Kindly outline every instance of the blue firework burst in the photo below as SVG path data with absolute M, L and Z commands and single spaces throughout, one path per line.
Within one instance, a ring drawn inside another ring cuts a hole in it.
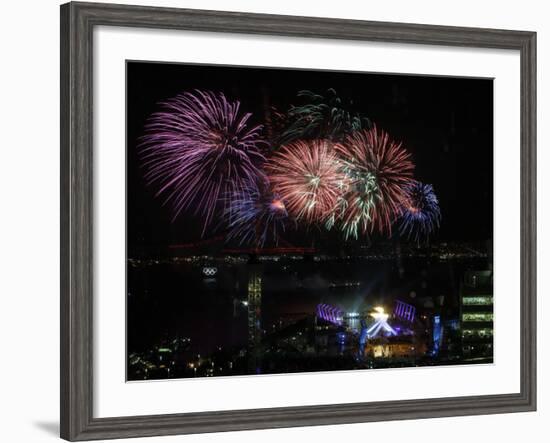
M 285 226 L 288 219 L 287 209 L 283 201 L 277 194 L 273 193 L 268 183 L 263 183 L 258 186 L 249 188 L 231 197 L 230 207 L 226 210 L 226 218 L 228 222 L 228 231 L 227 240 L 237 240 L 240 245 L 252 245 L 256 247 L 263 247 L 266 242 L 278 243 L 279 236 L 285 231 Z
M 439 227 L 441 219 L 441 214 L 438 200 L 432 185 L 418 182 L 414 182 L 407 186 L 406 193 L 407 197 L 403 206 L 400 222 L 400 234 L 405 237 L 418 243 L 428 240 L 430 235 Z

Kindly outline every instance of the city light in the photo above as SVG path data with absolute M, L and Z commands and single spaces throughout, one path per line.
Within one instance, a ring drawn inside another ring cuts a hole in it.
M 435 315 L 433 318 L 433 329 L 432 336 L 433 342 L 432 355 L 438 355 L 441 346 L 443 335 L 442 328 L 441 319 L 440 315 Z
M 493 270 L 494 241 L 492 169 L 493 85 L 488 80 L 432 79 L 428 77 L 316 72 L 310 70 L 238 68 L 134 61 L 127 65 L 128 122 L 125 185 L 128 192 L 125 279 L 126 380 L 151 380 L 379 369 L 424 366 L 493 363 L 495 308 Z M 407 130 L 412 117 L 415 130 Z
M 374 307 L 373 310 L 376 311 L 370 314 L 373 318 L 378 319 L 384 316 L 385 316 L 387 320 L 388 316 L 385 312 L 383 307 Z
M 465 322 L 489 322 L 493 321 L 493 313 L 464 313 L 462 316 L 462 320 Z
M 413 305 L 397 300 L 395 304 L 394 316 L 402 320 L 411 322 L 415 319 L 416 309 Z
M 370 326 L 367 331 L 368 338 L 373 338 L 380 334 L 384 332 L 388 335 L 397 335 L 397 333 L 387 322 L 389 315 L 385 312 L 383 307 L 374 307 L 374 312 L 370 313 L 370 316 L 375 319 L 375 323 Z
M 202 270 L 203 275 L 208 276 L 212 276 L 216 275 L 218 270 L 217 269 L 216 267 L 203 267 Z
M 491 296 L 470 296 L 468 297 L 463 297 L 462 301 L 463 305 L 472 305 L 476 306 L 476 305 L 480 306 L 485 305 L 492 305 L 493 303 L 493 297 Z
M 328 322 L 339 325 L 342 323 L 344 312 L 339 308 L 326 304 L 318 304 L 317 307 L 317 317 L 322 319 Z

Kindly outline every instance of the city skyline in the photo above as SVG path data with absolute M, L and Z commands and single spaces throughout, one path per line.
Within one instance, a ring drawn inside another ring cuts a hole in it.
M 456 364 L 492 362 L 492 310 L 493 80 L 443 77 L 127 62 L 127 312 L 128 380 L 134 380 Z

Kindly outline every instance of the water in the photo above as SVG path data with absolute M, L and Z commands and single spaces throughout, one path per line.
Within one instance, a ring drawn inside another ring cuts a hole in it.
M 314 314 L 318 303 L 336 304 L 348 312 L 356 312 L 381 304 L 391 311 L 394 299 L 399 299 L 416 305 L 419 310 L 433 310 L 441 303 L 446 316 L 458 318 L 460 281 L 466 269 L 486 269 L 487 265 L 481 260 L 445 261 L 422 259 L 413 259 L 400 262 L 393 260 L 364 260 L 360 259 L 320 261 L 302 259 L 262 263 L 262 287 L 261 326 L 267 333 L 280 326 Z M 202 259 L 192 263 L 180 262 L 141 263 L 128 267 L 128 352 L 142 352 L 164 341 L 179 337 L 191 339 L 191 351 L 206 356 L 219 348 L 233 348 L 246 347 L 248 339 L 246 299 L 250 265 L 209 259 Z M 215 276 L 204 276 L 203 269 L 207 265 L 218 270 Z

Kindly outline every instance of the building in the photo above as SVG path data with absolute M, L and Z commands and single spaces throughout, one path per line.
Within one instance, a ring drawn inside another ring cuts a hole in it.
M 249 359 L 249 368 L 253 371 L 258 371 L 260 366 L 259 349 L 262 339 L 261 316 L 262 294 L 262 267 L 258 264 L 250 264 L 248 268 L 249 270 L 247 294 L 248 322 L 248 337 Z
M 462 339 L 462 352 L 464 358 L 483 358 L 492 359 L 493 353 L 493 278 L 492 271 L 487 270 L 485 271 L 467 271 L 461 284 L 460 291 L 460 315 Z
M 414 364 L 417 360 L 425 355 L 427 350 L 425 343 L 418 343 L 413 336 L 395 336 L 391 337 L 381 337 L 370 340 L 365 349 L 365 356 L 377 359 L 389 359 L 397 361 L 398 360 L 408 361 L 409 364 Z

